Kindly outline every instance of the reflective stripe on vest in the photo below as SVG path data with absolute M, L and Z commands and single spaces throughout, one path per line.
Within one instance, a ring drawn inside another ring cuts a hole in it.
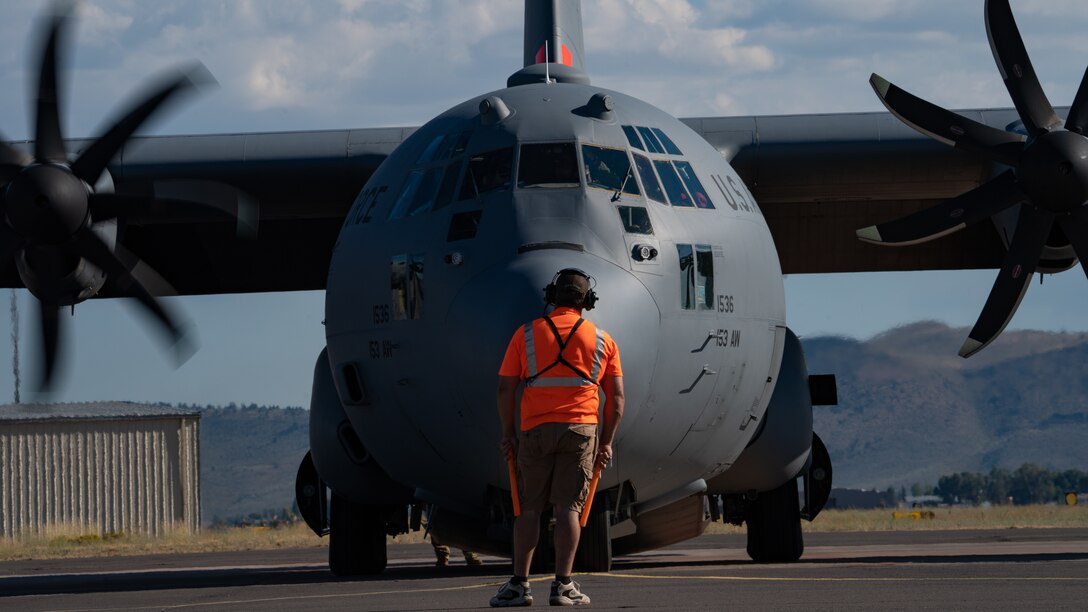
M 596 342 L 592 367 L 590 374 L 590 379 L 579 377 L 538 377 L 534 337 L 533 322 L 525 324 L 524 329 L 528 376 L 527 386 L 542 387 L 573 387 L 596 386 L 601 370 L 601 365 L 604 359 L 604 331 L 595 327 Z

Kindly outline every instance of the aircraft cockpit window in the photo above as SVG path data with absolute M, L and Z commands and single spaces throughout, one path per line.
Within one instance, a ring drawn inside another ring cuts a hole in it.
M 463 200 L 472 198 L 491 191 L 510 188 L 513 162 L 513 149 L 509 147 L 502 149 L 471 155 L 458 199 Z
M 633 175 L 633 170 L 626 150 L 605 148 L 589 145 L 582 145 L 582 152 L 586 182 L 587 186 L 635 195 L 640 195 L 638 184 Z
M 680 280 L 680 290 L 681 308 L 688 310 L 709 310 L 713 309 L 714 286 L 713 281 L 713 254 L 711 245 L 697 245 L 677 244 L 681 275 Z
M 668 195 L 670 203 L 674 206 L 687 207 L 693 207 L 693 202 L 684 185 L 670 161 L 656 160 L 653 163 L 658 172 L 662 183 Z
M 696 176 L 694 170 L 689 162 L 681 161 L 676 161 L 674 164 L 681 178 L 688 189 L 697 207 L 705 209 L 713 209 L 714 205 L 709 198 L 709 196 Z
M 665 154 L 666 150 L 659 141 L 652 131 L 646 127 L 639 126 L 638 131 L 646 145 L 647 149 L 650 153 L 656 153 Z
M 521 144 L 518 166 L 518 188 L 567 188 L 580 186 L 576 151 L 574 143 L 545 143 L 541 144 Z
M 438 134 L 431 140 L 420 155 L 416 162 L 416 165 L 423 165 L 435 160 L 435 156 L 444 140 L 450 137 L 450 134 Z
M 450 204 L 453 200 L 454 190 L 458 178 L 461 172 L 462 165 L 462 160 L 458 159 L 451 163 L 446 167 L 438 193 L 434 203 L 433 210 L 439 210 Z
M 617 209 L 624 226 L 626 233 L 650 235 L 654 233 L 647 209 L 643 207 L 623 206 L 618 206 Z
M 391 273 L 390 282 L 393 316 L 394 320 L 421 319 L 423 312 L 423 288 L 424 256 L 419 253 L 409 255 L 396 255 L 391 258 Z
M 668 204 L 665 194 L 663 191 L 649 159 L 636 153 L 634 154 L 635 164 L 637 169 L 644 189 L 648 198 L 662 204 Z
M 452 158 L 464 154 L 469 140 L 472 134 L 472 131 L 465 131 L 458 134 L 449 134 L 444 140 L 441 149 L 442 153 L 440 159 Z
M 653 132 L 658 138 L 668 154 L 673 155 L 682 155 L 681 151 L 673 141 L 660 129 L 655 127 L 656 128 L 651 128 Z
M 398 219 L 403 217 L 408 213 L 409 206 L 414 199 L 424 175 L 424 170 L 417 169 L 410 172 L 406 180 L 403 188 L 389 215 L 389 219 Z
M 632 148 L 641 150 L 645 150 L 645 149 L 634 127 L 629 125 L 624 125 L 622 128 L 626 136 L 628 141 Z

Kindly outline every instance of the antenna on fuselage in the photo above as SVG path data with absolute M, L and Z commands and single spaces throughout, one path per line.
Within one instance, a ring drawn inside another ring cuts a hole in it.
M 545 84 L 551 84 L 552 80 L 550 78 L 549 63 L 550 65 L 549 50 L 548 41 L 545 41 L 544 46 L 544 57 L 545 79 Z

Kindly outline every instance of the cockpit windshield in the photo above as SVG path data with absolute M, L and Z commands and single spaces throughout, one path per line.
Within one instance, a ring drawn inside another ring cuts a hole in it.
M 571 143 L 543 143 L 539 144 L 521 144 L 518 166 L 518 188 L 561 188 L 580 187 L 575 145 Z
M 625 193 L 633 195 L 640 195 L 640 190 L 631 165 L 630 158 L 625 150 L 605 148 L 591 145 L 582 145 L 582 151 L 585 177 L 587 186 L 611 190 L 617 193 Z
M 477 154 L 470 158 L 466 175 L 462 183 L 459 200 L 468 199 L 492 191 L 503 189 L 509 189 L 513 163 L 513 153 L 510 147 Z

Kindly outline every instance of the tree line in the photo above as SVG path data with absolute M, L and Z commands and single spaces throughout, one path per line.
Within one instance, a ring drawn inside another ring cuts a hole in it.
M 985 502 L 996 504 L 1034 504 L 1061 501 L 1068 492 L 1088 493 L 1088 472 L 1075 469 L 1060 471 L 1050 471 L 1029 462 L 1014 470 L 994 468 L 988 473 L 962 472 L 941 477 L 933 491 L 947 503 L 979 504 Z

